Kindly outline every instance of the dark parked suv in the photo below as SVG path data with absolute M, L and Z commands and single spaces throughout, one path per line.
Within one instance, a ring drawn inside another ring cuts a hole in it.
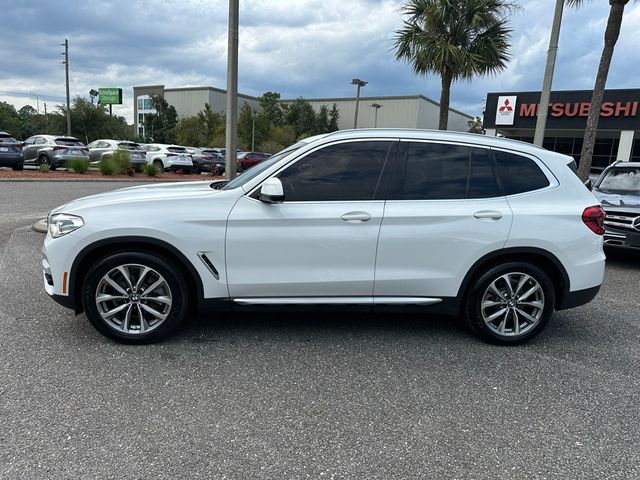
M 604 241 L 604 246 L 619 247 L 640 250 L 640 162 L 616 162 L 604 170 L 594 185 L 592 190 L 594 194 L 600 201 L 606 213 Z
M 79 140 L 73 137 L 46 135 L 35 135 L 25 140 L 23 149 L 24 165 L 48 165 L 52 169 L 60 167 L 66 167 L 66 161 L 75 158 L 82 158 L 89 161 L 89 149 Z
M 8 133 L 4 132 L 0 132 L 0 167 L 10 167 L 14 170 L 23 170 L 22 142 L 19 142 Z

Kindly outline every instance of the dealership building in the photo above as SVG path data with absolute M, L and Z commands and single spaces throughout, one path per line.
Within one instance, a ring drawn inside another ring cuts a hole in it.
M 396 96 L 360 97 L 357 128 L 381 127 L 386 128 L 407 128 L 434 129 L 438 128 L 439 110 L 439 103 L 422 95 Z M 218 88 L 206 87 L 166 88 L 162 85 L 133 86 L 134 108 L 134 129 L 136 135 L 144 136 L 144 119 L 146 115 L 154 112 L 149 99 L 153 95 L 161 96 L 176 109 L 179 118 L 193 116 L 203 109 L 206 103 L 210 104 L 213 111 L 226 113 L 226 91 Z M 338 125 L 339 129 L 349 129 L 354 127 L 355 107 L 355 96 L 344 98 L 306 98 L 317 113 L 324 104 L 330 110 L 335 103 L 340 115 Z M 453 109 L 449 109 L 448 130 L 468 132 L 469 127 L 468 123 L 474 117 Z M 258 98 L 247 95 L 239 94 L 239 109 L 246 103 L 255 110 L 260 111 Z M 296 99 L 283 99 L 280 103 L 291 103 Z
M 612 89 L 605 92 L 600 114 L 592 164 L 593 170 L 601 170 L 616 160 L 629 161 L 640 161 L 640 138 L 636 134 L 640 129 L 640 89 Z M 570 155 L 579 161 L 587 118 L 589 114 L 592 90 L 579 90 L 577 91 L 555 91 L 551 93 L 543 146 L 547 149 Z M 487 94 L 483 126 L 487 135 L 500 135 L 532 143 L 539 109 L 540 92 L 502 92 Z

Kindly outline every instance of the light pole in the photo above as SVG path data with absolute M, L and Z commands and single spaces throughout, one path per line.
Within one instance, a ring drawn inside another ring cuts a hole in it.
M 360 93 L 360 89 L 368 84 L 368 82 L 355 78 L 357 79 L 352 79 L 351 84 L 355 85 L 357 86 L 356 97 L 355 108 L 354 125 L 354 129 L 358 128 L 357 127 L 358 112 L 359 104 Z
M 225 162 L 225 174 L 228 180 L 235 178 L 237 167 L 237 154 L 236 147 L 237 141 L 236 137 L 237 131 L 238 109 L 238 99 L 237 95 L 238 87 L 238 58 L 239 14 L 239 0 L 229 0 L 228 52 L 227 79 L 226 140 L 225 145 L 226 149 Z
M 374 124 L 374 128 L 377 128 L 377 121 L 378 111 L 382 106 L 383 105 L 376 103 L 374 103 L 370 105 L 370 107 L 375 109 Z
M 255 126 L 256 112 L 254 111 L 252 111 L 252 136 L 251 151 L 255 151 Z

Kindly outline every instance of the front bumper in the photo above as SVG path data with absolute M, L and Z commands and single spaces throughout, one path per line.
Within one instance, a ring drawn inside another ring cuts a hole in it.
M 605 209 L 607 215 L 605 219 L 605 223 L 604 246 L 630 249 L 640 251 L 640 228 L 633 225 L 640 225 L 640 209 L 633 209 L 629 208 L 621 209 L 614 210 L 610 209 Z

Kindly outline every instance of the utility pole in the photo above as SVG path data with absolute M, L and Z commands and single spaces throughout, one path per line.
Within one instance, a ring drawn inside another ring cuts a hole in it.
M 353 128 L 356 129 L 357 127 L 358 113 L 360 93 L 360 89 L 368 84 L 368 82 L 357 78 L 352 80 L 351 84 L 358 86 L 357 87 L 355 107 L 354 126 Z
M 553 75 L 558 47 L 558 42 L 563 10 L 564 0 L 556 0 L 555 8 L 547 58 L 541 95 L 537 115 L 536 127 L 534 135 L 534 144 L 541 147 L 543 144 L 552 84 Z
M 49 133 L 48 132 L 48 124 L 47 109 L 47 105 L 45 101 L 44 103 L 44 107 L 45 125 L 45 134 Z
M 255 151 L 255 123 L 256 113 L 254 110 L 252 113 L 252 136 L 251 151 Z
M 66 114 L 67 132 L 67 136 L 71 136 L 71 128 L 70 105 L 70 100 L 69 77 L 69 68 L 68 45 L 68 39 L 65 39 L 65 43 L 61 45 L 64 45 L 65 49 L 63 54 L 65 59 L 63 63 L 65 64 L 66 91 Z
M 227 81 L 226 136 L 226 143 L 225 174 L 227 179 L 230 180 L 236 177 L 237 165 L 236 137 L 237 133 L 238 105 L 238 58 L 239 0 L 229 0 L 228 52 Z

